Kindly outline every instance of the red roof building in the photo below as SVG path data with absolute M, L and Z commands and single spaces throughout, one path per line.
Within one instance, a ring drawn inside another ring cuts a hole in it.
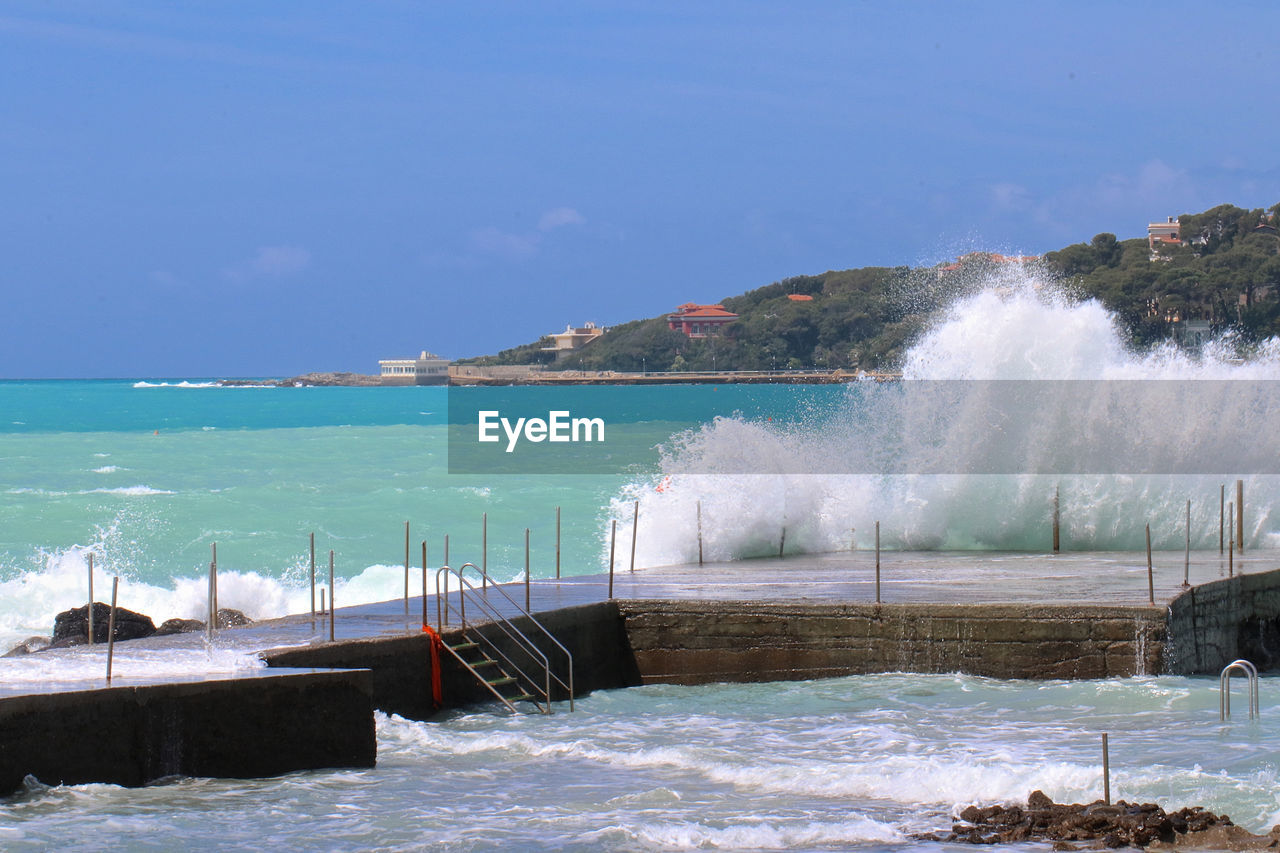
M 694 303 L 687 303 L 678 307 L 675 313 L 668 315 L 668 323 L 671 330 L 679 331 L 691 338 L 719 336 L 723 327 L 737 319 L 738 315 L 728 311 L 721 305 L 702 305 Z

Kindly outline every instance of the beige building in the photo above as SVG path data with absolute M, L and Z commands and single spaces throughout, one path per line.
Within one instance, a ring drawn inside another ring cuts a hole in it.
M 582 348 L 592 341 L 604 334 L 608 330 L 598 327 L 594 322 L 586 322 L 583 327 L 576 328 L 571 325 L 567 325 L 565 331 L 548 335 L 552 342 L 552 346 L 542 347 L 542 351 L 550 351 L 555 353 L 557 361 Z
M 448 383 L 450 361 L 423 350 L 417 359 L 388 359 L 379 361 L 381 382 L 384 385 L 443 385 Z

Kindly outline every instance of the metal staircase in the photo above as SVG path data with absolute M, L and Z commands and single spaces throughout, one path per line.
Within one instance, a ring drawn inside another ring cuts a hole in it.
M 442 635 L 454 615 L 458 619 L 462 641 L 443 644 L 448 653 L 468 671 L 504 706 L 513 713 L 519 713 L 518 703 L 531 704 L 543 713 L 551 713 L 556 687 L 563 691 L 573 711 L 573 656 L 529 611 L 521 607 L 498 585 L 491 582 L 480 568 L 469 562 L 455 569 L 445 565 L 437 571 L 437 629 Z M 530 633 L 544 637 L 557 661 L 562 653 L 566 662 L 565 679 L 555 672 L 547 655 L 530 637 Z M 464 575 L 468 568 L 480 576 L 482 586 L 478 587 Z M 526 624 L 527 632 L 519 627 L 508 614 L 512 614 Z M 457 586 L 456 599 L 450 596 L 451 577 Z M 478 613 L 481 619 L 468 619 L 467 612 L 469 602 L 473 617 Z M 495 600 L 490 600 L 490 592 L 496 593 Z

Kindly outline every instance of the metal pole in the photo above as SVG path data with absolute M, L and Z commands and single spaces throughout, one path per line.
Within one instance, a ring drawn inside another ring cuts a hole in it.
M 408 620 L 409 612 L 409 578 L 410 556 L 410 521 L 404 522 L 405 540 L 404 579 L 404 610 L 406 621 Z
M 1111 805 L 1110 782 L 1109 773 L 1110 775 L 1109 753 L 1108 734 L 1103 732 L 1102 739 L 1104 790 L 1104 805 Z
M 633 532 L 631 546 L 630 571 L 634 573 L 635 567 L 636 540 L 638 531 L 638 509 L 639 501 L 635 500 L 633 506 Z
M 697 509 L 697 530 L 698 552 L 698 563 L 701 568 L 703 565 L 703 541 L 702 524 L 701 501 L 699 500 L 696 505 Z
M 487 589 L 487 512 L 482 514 L 482 589 Z
M 1147 524 L 1147 600 L 1151 605 L 1155 605 L 1156 601 L 1156 579 L 1151 570 L 1151 525 Z
M 1188 499 L 1186 505 L 1186 521 L 1184 563 L 1184 578 L 1183 587 L 1189 587 L 1189 564 L 1190 542 L 1190 530 L 1191 500 Z
M 1243 556 L 1244 550 L 1244 533 L 1245 529 L 1244 518 L 1244 484 L 1242 479 L 1237 479 L 1236 484 L 1236 517 L 1237 533 L 1236 540 L 1238 549 Z
M 1225 504 L 1225 484 L 1220 484 L 1220 514 L 1219 537 L 1219 549 L 1221 555 L 1224 550 L 1224 526 Z
M 114 628 L 117 605 L 118 575 L 113 580 L 112 602 L 110 611 L 108 627 L 108 643 L 107 660 L 106 679 L 108 683 L 111 681 L 112 675 L 114 635 Z
M 93 578 L 94 556 L 91 551 L 88 555 L 88 605 L 87 618 L 88 622 L 87 627 L 88 636 L 87 641 L 89 645 L 94 644 L 94 599 Z
M 531 594 L 531 589 L 530 570 L 531 566 L 530 559 L 530 528 L 525 528 L 525 612 L 531 612 L 530 602 Z
M 422 624 L 425 628 L 428 623 L 428 607 L 427 603 L 428 593 L 428 572 L 427 543 L 425 539 L 421 542 L 422 562 Z
M 880 521 L 875 521 L 875 578 L 876 600 L 877 604 L 881 603 L 881 562 Z
M 555 554 L 555 576 L 558 580 L 561 576 L 561 509 L 558 505 L 556 508 L 556 531 Z
M 310 596 L 311 618 L 311 629 L 315 631 L 316 603 L 315 566 L 315 535 L 312 531 L 309 536 L 309 555 L 310 577 Z
M 217 562 L 216 541 L 212 545 L 212 594 L 213 620 L 215 627 L 219 627 L 217 623 L 217 616 L 219 608 L 218 595 L 218 577 Z
M 334 574 L 334 550 L 329 550 L 329 611 L 330 615 L 329 636 L 330 642 L 334 641 L 335 637 L 336 601 L 336 592 Z
M 1228 574 L 1230 578 L 1234 575 L 1233 559 L 1235 548 L 1234 503 L 1229 501 L 1227 505 L 1229 538 L 1227 543 L 1228 563 Z
M 320 613 L 323 615 L 327 614 L 325 599 L 326 591 L 325 587 L 321 587 L 320 592 Z
M 779 558 L 784 556 L 786 529 L 784 525 L 781 530 L 779 550 L 778 554 Z
M 1060 552 L 1060 487 L 1055 485 L 1055 492 L 1053 500 L 1052 517 L 1052 547 L 1055 554 Z
M 209 569 L 207 596 L 207 607 L 206 638 L 208 641 L 212 641 L 213 630 L 215 621 L 214 614 L 214 576 L 215 564 L 211 561 Z
M 613 519 L 611 525 L 610 551 L 609 572 L 609 589 L 608 598 L 613 599 L 614 575 L 614 562 L 616 539 L 616 519 Z

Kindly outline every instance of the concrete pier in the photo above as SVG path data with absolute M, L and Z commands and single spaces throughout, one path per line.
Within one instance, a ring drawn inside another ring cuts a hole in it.
M 14 792 L 29 774 L 46 784 L 110 783 L 136 787 L 167 776 L 266 777 L 293 771 L 331 767 L 371 767 L 376 756 L 371 679 L 369 671 L 269 671 L 255 676 L 128 684 L 116 679 L 110 687 L 12 695 L 0 699 L 0 795 Z
M 1214 674 L 1237 656 L 1252 660 L 1263 670 L 1280 667 L 1280 574 L 1266 552 L 1254 552 L 1228 577 L 1216 554 L 1195 557 L 1190 590 L 1181 588 L 1183 552 L 1156 555 L 1155 606 L 1148 605 L 1145 560 L 1130 554 L 885 554 L 882 603 L 876 604 L 872 556 L 853 552 L 623 572 L 615 580 L 611 600 L 607 575 L 534 580 L 530 591 L 535 617 L 573 653 L 575 693 L 657 683 L 795 680 L 877 672 L 961 672 L 1000 678 L 1079 679 L 1168 674 Z M 372 766 L 375 756 L 373 709 L 424 720 L 445 709 L 490 701 L 490 695 L 454 659 L 441 654 L 442 702 L 433 701 L 430 640 L 399 600 L 338 610 L 335 642 L 327 641 L 328 627 L 301 615 L 218 632 L 214 640 L 220 655 L 267 668 L 231 674 L 137 680 L 129 666 L 151 667 L 171 654 L 209 654 L 202 635 L 176 635 L 116 645 L 118 676 L 111 685 L 20 684 L 13 668 L 0 691 L 0 791 L 14 791 L 28 773 L 47 783 L 109 782 L 135 786 L 169 775 L 253 777 L 311 768 Z M 58 656 L 93 656 L 92 646 L 15 659 L 10 668 L 30 660 L 36 673 L 54 669 Z M 473 626 L 501 645 L 507 641 L 494 623 Z M 460 640 L 457 625 L 439 626 L 446 641 Z M 508 613 L 533 638 L 526 616 Z M 523 601 L 523 585 L 511 585 L 511 599 Z M 423 601 L 415 596 L 409 612 L 421 613 Z M 432 595 L 426 612 L 437 615 Z M 508 609 L 499 595 L 489 602 Z

